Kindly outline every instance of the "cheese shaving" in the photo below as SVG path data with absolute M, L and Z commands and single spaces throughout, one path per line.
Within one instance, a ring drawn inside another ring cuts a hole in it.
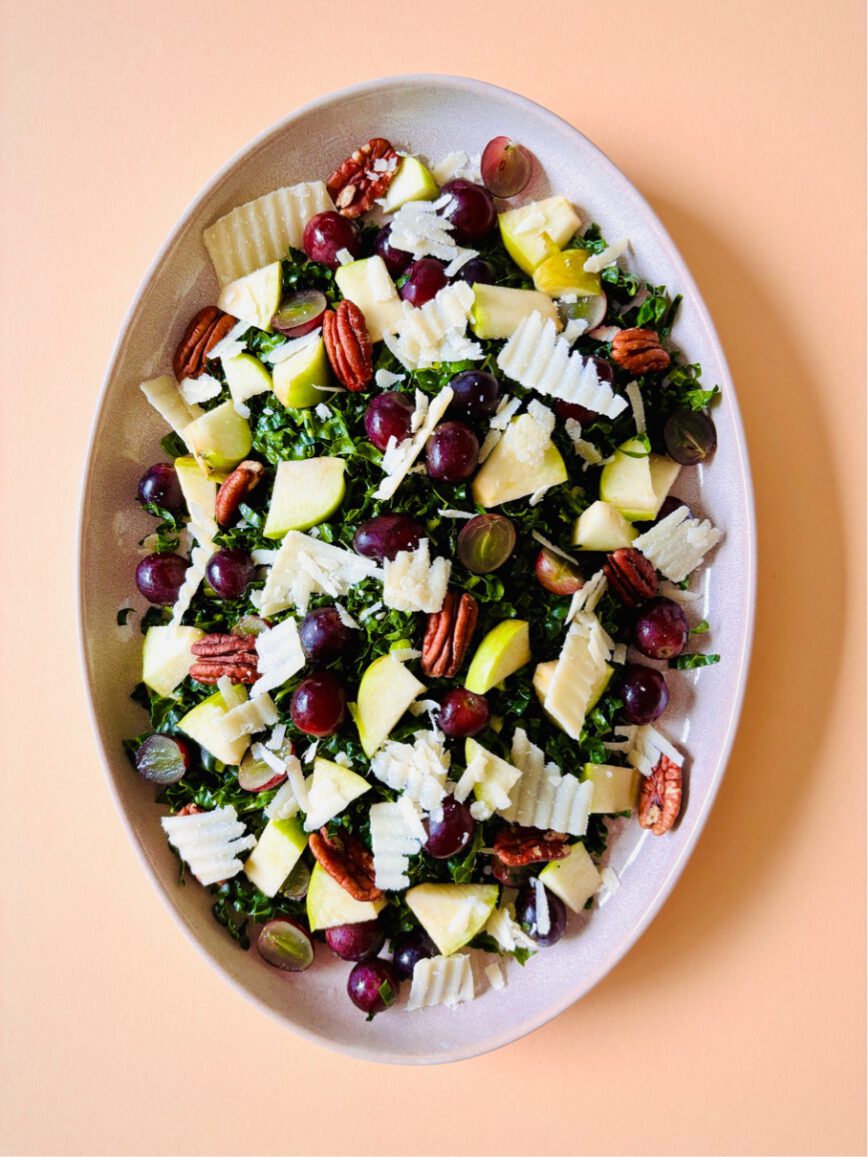
M 625 238 L 612 244 L 601 252 L 590 257 L 584 262 L 583 269 L 589 273 L 599 273 L 608 266 L 613 264 L 625 253 L 629 246 L 629 240 Z

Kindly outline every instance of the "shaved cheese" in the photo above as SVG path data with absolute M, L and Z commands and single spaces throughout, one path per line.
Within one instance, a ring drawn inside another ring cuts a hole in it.
M 306 750 L 302 760 L 305 764 L 309 764 L 314 761 L 319 744 L 319 739 L 313 741 Z
M 602 325 L 588 332 L 588 336 L 593 339 L 600 342 L 607 343 L 612 342 L 620 331 L 620 328 L 616 326 L 608 326 Z
M 431 169 L 432 174 L 437 184 L 441 187 L 451 180 L 456 179 L 465 179 L 477 184 L 480 183 L 480 159 L 478 155 L 472 157 L 462 150 L 457 150 L 450 153 Z
M 563 331 L 562 336 L 565 341 L 571 346 L 584 334 L 587 328 L 587 320 L 580 318 L 573 318 L 568 321 Z
M 212 553 L 211 549 L 201 546 L 195 546 L 191 552 L 190 565 L 187 569 L 184 581 L 178 592 L 177 598 L 172 611 L 171 623 L 176 626 L 181 624 L 184 615 L 188 609 L 194 596 L 205 576 L 205 570 Z
M 582 438 L 582 426 L 575 418 L 566 418 L 565 429 L 573 444 L 575 450 L 587 465 L 600 465 L 604 461 L 601 453 L 594 444 Z
M 692 518 L 687 507 L 681 506 L 635 540 L 633 546 L 644 554 L 659 572 L 675 584 L 682 581 L 702 562 L 706 554 L 720 541 L 722 534 L 707 520 Z
M 411 989 L 407 1007 L 407 1011 L 416 1011 L 424 1008 L 443 1004 L 450 1008 L 474 999 L 475 993 L 470 955 L 454 954 L 448 957 L 440 956 L 419 960 L 413 969 Z
M 449 278 L 453 277 L 461 268 L 471 260 L 478 256 L 478 251 L 465 248 L 458 248 L 456 255 L 450 263 L 446 267 L 444 271 L 445 275 Z
M 659 592 L 660 595 L 681 604 L 690 604 L 702 598 L 702 593 L 697 591 L 691 591 L 687 590 L 668 582 L 660 583 Z
M 485 973 L 492 989 L 499 992 L 505 988 L 506 982 L 499 961 L 495 960 L 485 967 Z
M 347 248 L 340 248 L 335 255 L 337 260 L 340 265 L 345 265 L 353 263 L 356 260 Z
M 243 865 L 237 854 L 254 846 L 257 838 L 246 834 L 245 825 L 239 821 L 234 806 L 225 806 L 211 811 L 181 816 L 162 817 L 161 824 L 170 843 L 200 882 L 207 886 L 235 876 Z
M 544 547 L 560 557 L 577 565 L 579 564 L 579 559 L 558 547 L 536 530 L 535 529 L 532 533 L 532 537 Z
M 440 509 L 436 512 L 439 516 L 451 519 L 471 519 L 476 517 L 476 512 L 471 512 L 448 508 L 446 509 Z
M 314 411 L 321 421 L 328 421 L 332 416 L 332 411 L 329 406 L 323 403 L 320 403 L 315 406 Z
M 631 381 L 626 387 L 625 391 L 631 406 L 637 431 L 640 434 L 644 434 L 646 430 L 646 421 L 644 405 L 639 384 L 637 381 Z
M 454 789 L 455 799 L 462 803 L 469 795 L 474 789 L 478 800 L 470 806 L 474 818 L 487 819 L 496 811 L 502 813 L 511 807 L 510 793 L 522 774 L 518 768 L 476 743 L 473 757 Z
M 683 767 L 684 756 L 665 736 L 650 725 L 615 728 L 615 734 L 625 739 L 627 744 L 626 753 L 628 762 L 644 775 L 649 775 L 663 754 L 679 767 Z
M 552 830 L 582 837 L 587 831 L 589 813 L 593 795 L 593 785 L 590 781 L 582 782 L 574 775 L 563 775 L 554 763 L 546 763 L 544 752 L 529 740 L 523 729 L 515 729 L 512 746 L 512 762 L 521 771 L 521 777 L 510 792 L 511 806 L 500 813 L 507 821 L 542 830 Z
M 271 802 L 264 810 L 265 817 L 272 819 L 283 820 L 291 818 L 298 813 L 299 807 L 292 784 L 287 780 L 280 786 Z
M 380 601 L 373 602 L 375 603 L 370 604 L 361 611 L 359 615 L 359 620 L 363 621 L 381 609 L 383 605 Z
M 378 369 L 375 374 L 375 383 L 377 387 L 383 390 L 389 390 L 395 385 L 405 380 L 405 375 L 397 374 L 385 369 Z
M 335 605 L 335 609 L 341 622 L 350 629 L 359 629 L 359 624 L 340 603 L 336 602 Z
M 622 643 L 618 643 L 613 649 L 612 654 L 612 662 L 619 665 L 622 665 L 626 663 L 627 655 L 627 649 L 626 645 Z
M 501 430 L 491 429 L 487 432 L 479 451 L 478 460 L 480 465 L 487 459 L 498 443 L 503 436 Z
M 521 406 L 522 402 L 520 398 L 505 395 L 500 401 L 497 409 L 490 421 L 490 428 L 494 430 L 505 431 L 509 425 L 513 416 L 517 413 Z
M 612 642 L 593 614 L 586 611 L 579 611 L 568 629 L 565 642 L 551 677 L 544 702 L 545 710 L 571 738 L 578 740 L 595 690 L 605 676 L 608 660 L 611 655 Z
M 595 610 L 607 587 L 607 581 L 604 571 L 601 569 L 592 576 L 572 597 L 566 620 L 568 624 L 572 622 L 580 612 Z
M 440 214 L 443 210 L 448 209 L 452 202 L 452 196 L 446 195 L 433 202 L 427 201 L 410 201 L 401 206 L 392 217 L 389 242 L 391 248 L 411 253 L 416 260 L 426 256 L 433 256 L 441 260 L 450 261 L 456 256 L 458 248 L 452 236 L 453 223 Z
M 540 936 L 546 936 L 551 928 L 551 921 L 549 905 L 545 886 L 538 877 L 533 879 L 533 883 L 535 891 L 536 927 Z
M 440 362 L 468 359 L 479 360 L 483 355 L 482 347 L 466 336 L 466 326 L 475 301 L 473 289 L 467 283 L 459 281 L 440 290 L 435 297 L 418 308 L 404 302 L 403 312 L 394 335 L 384 335 L 385 343 L 406 368 L 413 370 L 428 367 Z
M 445 749 L 441 735 L 437 732 L 420 730 L 414 734 L 412 744 L 389 740 L 371 758 L 371 770 L 375 777 L 392 789 L 403 793 L 403 797 L 418 805 L 425 812 L 439 812 L 447 792 L 446 782 L 450 764 L 450 755 Z
M 158 378 L 141 383 L 140 389 L 150 403 L 173 430 L 180 435 L 189 424 L 205 412 L 197 405 L 190 405 L 182 396 L 172 375 L 164 375 Z
M 611 894 L 618 890 L 620 886 L 620 880 L 615 870 L 608 866 L 601 869 L 601 875 L 603 887 L 605 891 Z
M 375 562 L 356 553 L 324 542 L 297 531 L 290 531 L 284 537 L 280 548 L 272 563 L 262 594 L 260 609 L 263 615 L 272 615 L 293 606 L 305 613 L 312 593 L 326 593 L 335 598 L 345 596 L 353 586 L 370 577 L 382 579 L 382 572 Z
M 277 710 L 270 696 L 266 693 L 260 693 L 243 702 L 226 713 L 219 721 L 220 730 L 224 738 L 231 742 L 244 736 L 254 734 L 276 723 L 278 719 Z
M 591 256 L 584 262 L 583 269 L 589 273 L 599 273 L 608 266 L 614 264 L 626 251 L 629 245 L 629 240 L 625 238 L 614 243 L 599 253 Z
M 396 445 L 390 437 L 388 448 L 383 458 L 383 467 L 387 474 L 372 496 L 379 501 L 392 498 L 409 471 L 437 424 L 445 413 L 452 401 L 453 393 L 451 387 L 446 386 L 431 400 L 428 406 L 424 422 L 412 437 Z
M 409 857 L 418 853 L 426 836 L 423 827 L 421 839 L 417 830 L 408 821 L 406 810 L 398 803 L 383 802 L 371 806 L 369 814 L 370 829 L 376 886 L 385 891 L 396 891 L 408 887 L 410 882 L 407 873 Z
M 383 601 L 386 606 L 406 612 L 421 611 L 429 614 L 439 612 L 443 605 L 451 571 L 451 561 L 440 556 L 430 560 L 428 539 L 422 539 L 415 551 L 399 551 L 393 560 L 384 559 Z
M 537 947 L 535 943 L 521 928 L 514 918 L 514 912 L 508 905 L 495 909 L 492 913 L 484 928 L 484 932 L 492 937 L 505 952 L 513 953 L 518 947 L 533 951 Z
M 282 723 L 278 723 L 273 729 L 270 737 L 265 745 L 270 751 L 276 751 L 280 748 L 284 741 L 286 733 L 286 725 Z
M 280 687 L 301 669 L 306 661 L 299 636 L 297 620 L 289 616 L 276 626 L 266 629 L 257 636 L 255 645 L 258 659 L 258 678 L 252 689 L 255 696 Z

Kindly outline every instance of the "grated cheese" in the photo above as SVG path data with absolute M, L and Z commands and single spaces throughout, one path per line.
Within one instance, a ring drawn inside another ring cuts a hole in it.
M 414 307 L 405 301 L 394 335 L 385 333 L 384 342 L 406 368 L 412 370 L 429 367 L 439 362 L 463 360 L 479 360 L 483 355 L 482 347 L 467 336 L 466 331 L 468 320 L 475 301 L 473 289 L 467 283 L 459 281 L 440 290 L 435 297 L 420 307 Z
M 705 556 L 721 539 L 721 532 L 708 521 L 692 518 L 687 507 L 679 507 L 649 530 L 635 539 L 633 545 L 668 579 L 675 584 L 682 581 L 702 562 Z
M 428 539 L 423 539 L 414 551 L 400 551 L 393 560 L 384 559 L 383 602 L 388 607 L 407 612 L 419 611 L 431 614 L 440 611 L 443 605 L 451 572 L 451 560 L 441 557 L 430 560 Z
M 625 238 L 610 245 L 600 253 L 591 256 L 584 262 L 583 269 L 589 273 L 599 273 L 608 266 L 613 264 L 625 253 L 629 246 L 629 240 Z
M 414 1011 L 442 1004 L 451 1008 L 475 998 L 475 992 L 470 955 L 454 954 L 448 957 L 440 956 L 419 960 L 413 970 L 411 988 L 406 1011 Z
M 452 236 L 453 223 L 441 215 L 442 211 L 449 208 L 453 199 L 449 194 L 434 201 L 413 201 L 405 203 L 393 214 L 389 242 L 392 248 L 411 253 L 416 260 L 426 256 L 433 256 L 441 260 L 450 261 L 456 256 L 458 248 Z
M 385 369 L 378 369 L 375 374 L 375 383 L 377 387 L 383 390 L 389 390 L 395 385 L 405 380 L 405 375 L 397 374 Z
M 332 416 L 332 409 L 324 403 L 318 403 L 314 409 L 314 413 L 324 422 L 329 420 Z
M 238 853 L 253 847 L 257 841 L 253 835 L 245 835 L 245 826 L 239 820 L 235 809 L 232 805 L 210 811 L 191 815 L 162 817 L 161 824 L 169 841 L 199 881 L 206 886 L 234 877 L 243 868 Z
M 505 952 L 514 952 L 516 948 L 523 948 L 529 950 L 536 950 L 536 943 L 526 934 L 515 920 L 513 911 L 508 905 L 494 909 L 483 931 L 492 937 Z

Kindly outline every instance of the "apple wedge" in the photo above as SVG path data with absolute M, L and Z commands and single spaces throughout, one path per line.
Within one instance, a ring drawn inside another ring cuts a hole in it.
M 219 691 L 204 700 L 182 717 L 177 727 L 217 759 L 228 765 L 238 765 L 250 743 L 250 735 L 243 735 L 233 740 L 228 740 L 225 735 L 222 723 L 229 710 L 247 700 L 247 694 L 242 686 L 233 687 L 233 694 L 236 700 L 229 705 Z
M 477 694 L 485 693 L 530 661 L 529 623 L 522 620 L 504 620 L 488 632 L 476 650 L 465 680 L 466 689 Z
M 357 305 L 364 315 L 372 342 L 382 341 L 384 334 L 396 333 L 403 316 L 403 306 L 384 261 L 379 255 L 342 265 L 336 270 L 335 280 L 344 297 Z
M 317 863 L 313 868 L 306 898 L 306 908 L 311 932 L 347 924 L 367 922 L 376 919 L 378 914 L 385 906 L 385 900 L 366 902 L 356 900 Z
M 573 542 L 580 550 L 602 552 L 607 552 L 629 546 L 638 535 L 638 531 L 623 516 L 614 506 L 607 502 L 599 500 L 590 505 L 577 519 L 574 526 Z
M 250 881 L 266 896 L 272 897 L 277 893 L 300 858 L 307 844 L 307 837 L 296 818 L 281 819 L 270 819 L 244 865 L 244 871 Z
M 252 447 L 252 437 L 249 423 L 235 411 L 233 402 L 227 401 L 204 413 L 184 428 L 181 435 L 189 448 L 211 468 L 218 471 L 232 469 L 249 454 Z
M 288 408 L 309 408 L 324 400 L 328 394 L 317 386 L 327 387 L 330 383 L 329 366 L 322 337 L 312 341 L 307 341 L 293 354 L 273 366 L 272 381 L 274 392 L 279 401 Z
M 194 627 L 169 625 L 151 626 L 146 633 L 143 648 L 143 668 L 142 681 L 158 694 L 166 698 L 171 697 L 177 687 L 187 675 L 194 659 L 190 648 L 203 637 L 204 632 Z
M 349 804 L 371 789 L 370 782 L 344 766 L 320 757 L 315 759 L 313 773 L 305 782 L 308 799 L 308 807 L 304 829 L 309 832 L 318 829 L 343 812 Z
M 571 844 L 569 855 L 561 860 L 551 862 L 539 873 L 539 878 L 545 887 L 556 895 L 575 913 L 581 912 L 587 902 L 597 891 L 602 883 L 602 878 L 591 857 L 582 843 Z
M 268 514 L 263 533 L 265 537 L 272 539 L 282 538 L 289 530 L 305 530 L 326 520 L 338 509 L 345 495 L 345 460 L 337 457 L 321 457 L 307 459 L 283 461 L 278 463 Z
M 436 180 L 426 166 L 414 156 L 407 156 L 402 159 L 385 197 L 382 207 L 384 213 L 394 213 L 403 205 L 411 201 L 436 199 L 438 192 Z
M 524 448 L 526 429 L 534 420 L 530 414 L 522 414 L 512 422 L 481 467 L 472 484 L 474 500 L 487 508 L 513 501 L 567 481 L 568 475 L 563 458 L 555 445 L 550 441 L 540 462 L 528 461 Z
M 581 221 L 571 204 L 563 196 L 555 196 L 498 214 L 498 223 L 504 246 L 518 266 L 531 276 L 538 266 L 555 251 L 561 249 L 575 234 L 581 226 Z
M 378 750 L 415 698 L 427 689 L 393 654 L 387 654 L 373 661 L 364 672 L 360 684 L 356 704 L 350 704 L 349 709 L 356 723 L 363 749 L 369 758 Z
M 450 955 L 468 943 L 486 924 L 497 903 L 499 891 L 497 885 L 422 884 L 410 889 L 405 896 L 407 905 L 444 956 Z
M 217 304 L 223 311 L 264 331 L 270 331 L 272 318 L 279 308 L 282 291 L 282 270 L 280 261 L 275 261 L 225 285 L 220 293 Z
M 631 767 L 591 763 L 586 763 L 581 779 L 593 782 L 594 790 L 590 810 L 590 814 L 614 814 L 633 810 L 636 800 L 639 773 Z
M 535 311 L 545 318 L 552 318 L 557 328 L 562 328 L 559 315 L 552 299 L 544 294 L 532 290 L 503 287 L 478 282 L 473 287 L 475 300 L 471 312 L 471 327 L 476 336 L 482 339 L 509 339 L 523 320 Z
M 272 387 L 272 379 L 267 369 L 259 359 L 250 354 L 242 353 L 234 357 L 221 359 L 223 368 L 232 399 L 236 403 L 243 403 L 252 397 L 270 391 Z

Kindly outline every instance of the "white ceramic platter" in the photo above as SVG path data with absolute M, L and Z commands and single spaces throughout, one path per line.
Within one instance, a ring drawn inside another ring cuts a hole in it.
M 82 644 L 94 718 L 111 786 L 138 853 L 187 936 L 236 988 L 289 1027 L 311 1040 L 362 1058 L 395 1063 L 436 1063 L 474 1056 L 519 1038 L 561 1012 L 598 982 L 641 935 L 672 889 L 701 833 L 723 775 L 740 711 L 752 634 L 755 578 L 755 528 L 749 467 L 737 402 L 722 350 L 698 290 L 669 236 L 639 192 L 599 150 L 569 124 L 525 98 L 477 81 L 441 76 L 417 76 L 373 81 L 324 98 L 294 113 L 254 141 L 222 169 L 185 211 L 152 265 L 129 311 L 110 364 L 95 421 L 82 499 L 80 597 Z M 574 920 L 559 945 L 541 952 L 523 969 L 511 966 L 505 991 L 489 991 L 457 1010 L 439 1008 L 409 1015 L 400 1006 L 368 1023 L 344 995 L 348 966 L 320 948 L 314 968 L 303 974 L 283 974 L 238 948 L 211 916 L 208 892 L 193 882 L 179 887 L 177 863 L 162 834 L 152 786 L 133 773 L 122 750 L 122 739 L 146 728 L 145 715 L 127 696 L 140 677 L 140 634 L 116 628 L 116 612 L 131 601 L 138 541 L 152 528 L 152 519 L 132 501 L 144 467 L 161 458 L 159 442 L 166 430 L 137 388 L 139 382 L 165 370 L 190 315 L 216 298 L 216 283 L 201 239 L 202 229 L 235 206 L 282 185 L 326 176 L 358 144 L 377 134 L 437 161 L 458 148 L 477 155 L 490 138 L 504 133 L 526 144 L 540 161 L 527 198 L 563 193 L 611 239 L 629 237 L 636 272 L 685 296 L 673 338 L 693 361 L 702 362 L 704 385 L 720 384 L 724 398 L 714 413 L 720 443 L 712 464 L 693 470 L 690 488 L 680 480 L 676 491 L 726 532 L 703 579 L 703 613 L 711 625 L 710 641 L 724 659 L 717 667 L 671 676 L 672 702 L 663 720 L 664 730 L 688 752 L 689 787 L 682 821 L 663 839 L 642 834 L 634 820 L 616 835 L 610 857 L 623 882 L 586 920 Z

